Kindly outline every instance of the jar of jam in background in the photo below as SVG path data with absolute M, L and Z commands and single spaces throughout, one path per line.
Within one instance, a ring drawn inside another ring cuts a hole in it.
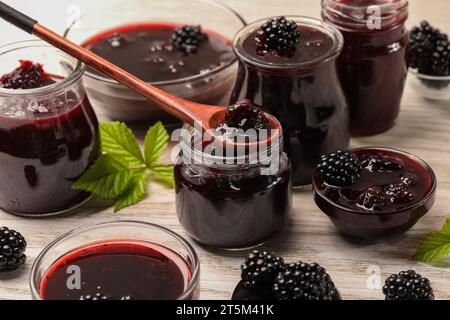
M 232 104 L 241 99 L 249 99 L 277 118 L 282 124 L 285 142 L 284 147 L 292 163 L 293 186 L 310 185 L 315 167 L 321 155 L 348 147 L 349 141 L 347 104 L 337 76 L 335 61 L 343 46 L 342 36 L 338 30 L 316 19 L 301 17 L 286 17 L 287 20 L 296 21 L 300 30 L 300 43 L 294 55 L 289 58 L 272 55 L 261 56 L 257 51 L 255 36 L 258 29 L 265 23 L 266 19 L 252 23 L 240 31 L 234 39 L 234 49 L 240 61 L 237 81 L 231 100 Z
M 180 144 L 181 150 L 174 166 L 175 174 L 176 208 L 179 221 L 189 234 L 198 242 L 212 247 L 224 249 L 242 249 L 257 246 L 268 240 L 274 235 L 284 229 L 290 219 L 292 207 L 291 178 L 291 167 L 287 156 L 282 150 L 282 140 L 273 144 L 267 152 L 270 156 L 266 157 L 264 150 L 258 151 L 258 155 L 250 152 L 243 158 L 215 156 L 199 150 L 195 142 L 198 137 L 192 127 L 186 126 L 183 130 Z M 248 161 L 252 158 L 261 160 L 256 161 Z
M 71 189 L 72 185 L 83 173 L 99 153 L 98 121 L 85 92 L 81 79 L 85 69 L 84 64 L 42 41 L 24 41 L 0 47 L 0 76 L 9 77 L 20 64 L 19 60 L 30 60 L 21 64 L 42 64 L 45 74 L 34 88 L 22 89 L 0 85 L 0 208 L 10 213 L 25 216 L 42 216 L 65 212 L 84 202 L 91 196 L 87 193 Z M 21 77 L 36 77 L 31 69 L 11 81 L 22 81 Z
M 322 16 L 325 21 L 336 27 L 343 33 L 345 46 L 338 60 L 338 70 L 340 79 L 349 104 L 350 116 L 350 133 L 355 136 L 366 136 L 378 134 L 386 131 L 393 126 L 399 113 L 401 100 L 407 75 L 406 48 L 408 43 L 409 35 L 405 25 L 408 15 L 408 1 L 404 0 L 322 0 Z

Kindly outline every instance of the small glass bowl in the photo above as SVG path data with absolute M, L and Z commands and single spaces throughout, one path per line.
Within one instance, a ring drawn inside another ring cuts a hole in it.
M 69 39 L 80 44 L 103 31 L 120 26 L 145 22 L 200 25 L 205 29 L 216 33 L 230 40 L 230 45 L 234 36 L 245 24 L 244 19 L 231 9 L 219 3 L 207 0 L 194 0 L 187 2 L 183 0 L 126 0 L 103 6 L 97 10 L 84 14 L 65 31 L 65 36 Z M 124 121 L 146 121 L 151 122 L 162 120 L 166 125 L 180 122 L 159 109 L 145 98 L 113 80 L 87 71 L 85 78 L 85 82 L 89 96 L 95 106 L 100 108 L 108 116 L 114 119 Z M 237 59 L 234 59 L 206 73 L 170 81 L 151 82 L 151 84 L 165 91 L 175 95 L 195 102 L 213 105 L 227 105 L 236 79 L 237 69 Z
M 450 76 L 431 76 L 418 73 L 418 71 L 414 69 L 409 69 L 409 73 L 415 77 L 410 77 L 410 81 L 411 85 L 418 94 L 428 99 L 433 100 L 450 100 Z
M 357 155 L 368 154 L 375 152 L 380 152 L 384 155 L 398 158 L 408 165 L 416 170 L 421 178 L 426 180 L 427 186 L 426 193 L 422 199 L 400 210 L 389 212 L 373 212 L 367 213 L 343 206 L 328 198 L 320 188 L 322 181 L 317 171 L 316 172 L 313 179 L 313 189 L 315 202 L 321 211 L 325 213 L 340 231 L 344 234 L 357 239 L 369 241 L 381 241 L 396 237 L 406 232 L 411 228 L 431 209 L 435 202 L 437 183 L 435 174 L 431 167 L 422 160 L 409 153 L 394 149 L 373 147 L 359 148 L 350 150 Z
M 189 268 L 190 274 L 189 280 L 182 295 L 178 297 L 178 300 L 197 300 L 199 297 L 199 290 L 200 266 L 199 259 L 194 249 L 184 238 L 172 231 L 163 227 L 149 223 L 137 221 L 115 221 L 90 225 L 73 230 L 61 236 L 48 245 L 39 255 L 36 259 L 32 267 L 30 278 L 30 287 L 33 300 L 41 300 L 40 292 L 40 288 L 43 278 L 54 263 L 63 257 L 70 253 L 93 244 L 112 243 L 128 243 L 152 246 L 156 245 L 169 250 L 179 255 L 185 262 Z

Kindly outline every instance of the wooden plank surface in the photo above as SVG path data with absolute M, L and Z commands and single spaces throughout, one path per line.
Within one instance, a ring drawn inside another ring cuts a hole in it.
M 402 104 L 402 111 L 396 126 L 387 133 L 376 137 L 352 140 L 352 146 L 367 146 L 374 145 L 398 148 L 414 153 L 432 165 L 438 177 L 438 191 L 436 204 L 426 217 L 404 236 L 391 242 L 369 245 L 348 242 L 338 235 L 335 228 L 325 215 L 318 210 L 313 201 L 310 190 L 294 192 L 294 220 L 286 231 L 268 243 L 265 247 L 290 260 L 318 261 L 329 271 L 344 299 L 383 299 L 381 292 L 376 286 L 381 279 L 376 274 L 381 273 L 382 280 L 388 274 L 405 269 L 413 268 L 430 279 L 438 299 L 450 299 L 450 269 L 442 269 L 416 263 L 410 259 L 418 244 L 425 234 L 440 227 L 446 217 L 450 217 L 450 145 L 448 141 L 450 134 L 450 102 L 433 103 L 420 98 L 408 84 Z M 19 218 L 0 212 L 0 224 L 16 229 L 25 235 L 29 244 L 27 252 L 28 260 L 25 267 L 13 274 L 0 274 L 0 299 L 30 299 L 28 278 L 32 262 L 42 249 L 56 237 L 76 227 L 97 222 L 125 219 L 134 219 L 157 223 L 185 235 L 176 218 L 173 191 L 157 185 L 150 185 L 150 198 L 133 207 L 114 215 L 111 209 L 106 209 L 95 202 L 90 203 L 77 212 L 68 216 L 39 220 L 30 220 Z M 239 278 L 239 268 L 244 252 L 231 252 L 211 251 L 194 244 L 201 258 L 201 299 L 228 299 Z M 319 17 L 319 0 L 223 0 L 250 21 L 270 15 L 297 14 Z M 102 1 L 34 0 L 10 0 L 6 2 L 31 14 L 59 31 L 64 29 L 67 5 L 75 3 L 85 10 L 94 5 L 101 5 Z M 450 33 L 450 0 L 411 0 L 409 26 L 425 18 Z M 0 44 L 25 39 L 25 35 L 0 21 Z M 369 276 L 374 271 L 376 276 Z

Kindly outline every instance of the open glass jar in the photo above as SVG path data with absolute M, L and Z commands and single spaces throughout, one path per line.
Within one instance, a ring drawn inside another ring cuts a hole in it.
M 175 164 L 176 204 L 178 217 L 181 224 L 194 239 L 203 244 L 217 248 L 226 249 L 243 249 L 260 245 L 277 233 L 283 230 L 290 218 L 292 201 L 291 186 L 291 167 L 287 156 L 282 149 L 282 136 L 277 142 L 273 141 L 267 149 L 259 148 L 253 152 L 249 151 L 240 156 L 232 155 L 228 152 L 205 152 L 203 141 L 193 128 L 189 126 L 185 126 L 182 131 L 180 146 L 181 150 Z
M 405 22 L 408 16 L 408 0 L 352 0 L 348 1 L 338 0 L 322 0 L 322 15 L 324 20 L 337 28 L 343 33 L 345 46 L 342 53 L 338 59 L 338 73 L 349 104 L 350 116 L 350 133 L 355 136 L 365 136 L 377 134 L 384 132 L 393 126 L 399 113 L 401 100 L 407 75 L 406 48 L 408 44 L 409 34 L 405 26 Z
M 238 80 L 232 95 L 231 104 L 242 99 L 249 99 L 277 118 L 282 124 L 285 141 L 284 148 L 292 163 L 293 186 L 310 185 L 315 167 L 319 160 L 321 155 L 340 149 L 347 149 L 349 142 L 347 105 L 337 76 L 335 61 L 343 46 L 342 36 L 338 30 L 312 18 L 290 16 L 286 19 L 297 22 L 301 33 L 300 38 L 301 46 L 294 57 L 287 59 L 268 57 L 262 57 L 258 55 L 254 38 L 257 31 L 266 19 L 252 23 L 240 31 L 234 39 L 234 48 L 239 60 Z
M 87 97 L 81 79 L 86 67 L 82 63 L 53 47 L 41 41 L 25 41 L 8 45 L 0 48 L 0 75 L 8 74 L 17 67 L 21 59 L 43 64 L 45 72 L 51 76 L 53 83 L 39 88 L 31 89 L 10 89 L 0 88 L 0 164 L 0 208 L 8 212 L 25 216 L 40 216 L 64 212 L 86 201 L 91 194 L 70 189 L 72 185 L 99 153 L 98 124 L 96 116 Z

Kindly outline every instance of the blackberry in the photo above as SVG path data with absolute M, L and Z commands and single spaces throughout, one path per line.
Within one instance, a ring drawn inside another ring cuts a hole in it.
M 198 49 L 202 44 L 208 40 L 208 37 L 206 33 L 202 32 L 201 26 L 196 26 L 186 25 L 175 29 L 172 35 L 171 40 L 175 47 L 182 51 L 186 53 L 196 53 Z
M 27 244 L 23 236 L 19 233 L 17 231 L 11 230 L 6 227 L 2 227 L 0 230 L 0 272 L 12 271 L 17 269 L 26 262 L 26 255 L 24 254 Z
M 107 296 L 101 293 L 98 293 L 94 295 L 82 295 L 80 298 L 80 300 L 91 300 L 95 301 L 100 300 L 110 300 Z
M 380 171 L 378 172 L 386 171 L 390 171 L 392 172 L 401 170 L 403 167 L 403 165 L 393 158 L 380 156 L 378 155 L 372 155 L 374 156 L 370 156 L 362 158 L 361 161 L 362 167 L 367 169 L 372 172 L 373 172 Z
M 379 187 L 369 187 L 364 190 L 359 196 L 357 200 L 357 204 L 362 207 L 369 210 L 377 210 L 386 205 L 388 200 L 387 196 L 383 193 Z
M 283 259 L 265 251 L 260 252 L 255 250 L 249 254 L 245 261 L 241 266 L 241 277 L 245 286 L 249 288 L 270 289 L 273 284 L 275 279 L 280 271 L 284 270 L 284 261 Z
M 326 272 L 326 270 L 316 263 L 310 264 L 300 262 L 293 263 L 285 267 L 285 270 L 279 273 L 273 286 L 273 293 L 276 298 L 280 300 L 340 300 L 340 297 L 331 278 Z
M 257 31 L 255 36 L 255 40 L 257 44 L 257 53 L 260 55 L 274 54 L 288 58 L 294 56 L 300 41 L 300 31 L 296 21 L 289 21 L 284 17 L 279 17 L 277 18 L 267 20 Z
M 44 77 L 45 73 L 41 64 L 34 63 L 30 61 L 26 60 L 19 60 L 20 66 L 14 70 L 10 73 L 3 75 L 0 79 L 0 87 L 7 89 L 31 89 L 36 88 L 40 86 L 41 79 Z
M 450 76 L 450 43 L 447 34 L 442 33 L 439 29 L 433 28 L 427 21 L 423 21 L 420 25 L 412 29 L 410 35 L 410 41 L 408 49 L 408 58 L 410 66 L 415 69 L 421 74 L 433 76 Z M 443 87 L 447 87 L 450 83 L 450 81 L 437 81 L 422 79 L 422 82 L 427 85 L 434 88 L 439 89 Z
M 384 191 L 387 196 L 389 196 L 390 201 L 395 204 L 408 203 L 414 200 L 414 198 L 415 198 L 413 193 L 407 190 L 409 186 L 408 185 L 404 183 L 399 183 L 401 184 L 391 184 L 384 187 Z
M 224 121 L 227 126 L 234 128 L 241 129 L 245 131 L 251 129 L 268 129 L 268 122 L 267 118 L 262 109 L 255 105 L 249 100 L 243 100 L 227 108 L 225 115 Z
M 324 181 L 328 184 L 334 186 L 343 187 L 354 184 L 360 177 L 361 171 L 361 164 L 357 156 L 352 153 L 341 150 L 335 152 L 328 155 L 323 155 L 317 167 L 318 172 Z
M 403 271 L 397 274 L 393 274 L 387 278 L 383 287 L 383 292 L 386 297 L 386 300 L 434 300 L 433 290 L 430 285 L 430 281 L 419 274 L 412 270 L 407 271 Z

